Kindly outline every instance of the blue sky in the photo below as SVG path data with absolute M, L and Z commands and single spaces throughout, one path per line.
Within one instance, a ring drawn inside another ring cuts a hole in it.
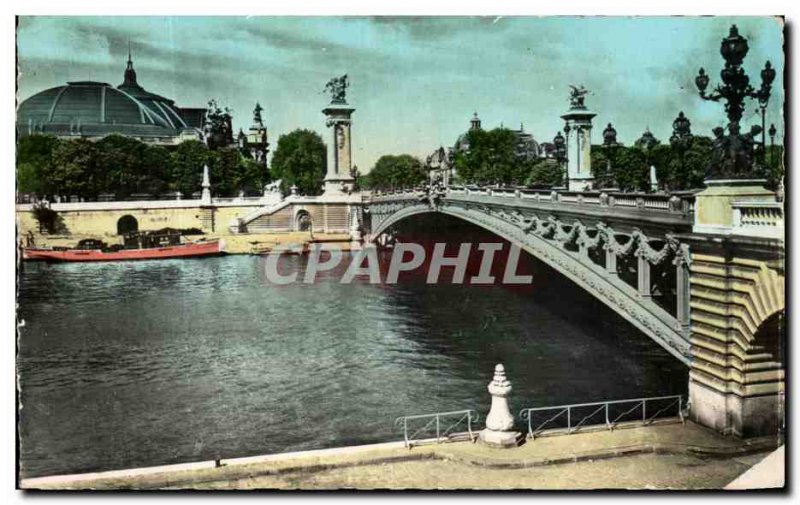
M 139 83 L 148 90 L 175 99 L 179 106 L 203 106 L 211 96 L 234 110 L 234 128 L 248 127 L 256 100 L 263 105 L 273 148 L 279 135 L 300 127 L 315 130 L 329 141 L 321 110 L 328 102 L 322 88 L 331 76 L 349 74 L 348 102 L 355 107 L 353 130 L 354 162 L 365 172 L 380 155 L 408 153 L 423 157 L 440 145 L 450 146 L 467 127 L 473 111 L 477 111 L 486 129 L 501 125 L 518 128 L 521 123 L 539 141 L 550 141 L 563 124 L 560 116 L 567 108 L 568 84 L 583 84 L 591 91 L 586 104 L 597 113 L 593 141 L 599 144 L 603 127 L 613 121 L 621 141 L 630 145 L 648 126 L 661 141 L 668 141 L 672 121 L 681 109 L 691 119 L 693 133 L 710 135 L 710 129 L 724 122 L 723 105 L 699 100 L 693 81 L 699 67 L 705 67 L 715 85 L 723 63 L 718 46 L 734 22 L 751 45 L 744 65 L 755 87 L 760 84 L 759 72 L 768 58 L 778 71 L 766 123 L 776 123 L 779 142 L 783 136 L 783 44 L 781 20 L 767 17 L 309 17 L 21 17 L 18 31 L 19 99 L 71 80 L 95 80 L 117 85 L 121 83 L 130 39 Z M 748 102 L 743 125 L 761 123 L 754 102 Z

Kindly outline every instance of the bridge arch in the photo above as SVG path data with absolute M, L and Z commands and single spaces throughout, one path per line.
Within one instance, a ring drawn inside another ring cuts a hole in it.
M 685 364 L 690 364 L 689 342 L 681 325 L 674 317 L 650 299 L 643 299 L 636 291 L 616 276 L 607 275 L 602 267 L 588 264 L 578 258 L 580 253 L 568 251 L 557 243 L 528 232 L 516 223 L 510 222 L 507 215 L 495 215 L 482 205 L 453 205 L 445 203 L 436 206 L 421 202 L 398 204 L 387 202 L 385 214 L 373 217 L 374 228 L 370 236 L 373 241 L 397 222 L 418 215 L 437 212 L 452 216 L 480 227 L 518 246 L 563 275 L 609 307 Z

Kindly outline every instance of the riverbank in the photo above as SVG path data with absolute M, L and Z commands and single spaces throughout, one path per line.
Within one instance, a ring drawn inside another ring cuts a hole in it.
M 229 254 L 262 254 L 278 246 L 295 246 L 302 247 L 312 242 L 325 242 L 336 243 L 343 250 L 350 250 L 351 240 L 349 234 L 335 233 L 314 233 L 313 237 L 309 232 L 278 232 L 274 233 L 250 234 L 237 235 L 210 233 L 186 238 L 195 240 L 201 237 L 209 240 L 220 239 L 225 241 L 225 252 Z M 74 246 L 82 239 L 94 239 L 101 240 L 109 244 L 119 243 L 119 237 L 113 236 L 83 235 L 45 235 L 35 234 L 34 239 L 37 247 L 69 247 Z
M 538 438 L 513 449 L 499 450 L 468 442 L 423 445 L 409 450 L 401 442 L 204 462 L 86 474 L 25 479 L 20 483 L 23 489 L 293 489 L 611 489 L 721 489 L 771 452 L 778 444 L 776 437 L 745 440 L 722 436 L 698 425 L 687 422 Z

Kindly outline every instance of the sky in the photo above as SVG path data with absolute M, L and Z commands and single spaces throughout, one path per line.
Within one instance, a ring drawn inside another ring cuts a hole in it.
M 496 127 L 523 128 L 541 142 L 549 142 L 564 125 L 560 117 L 568 108 L 569 84 L 582 84 L 591 91 L 585 102 L 595 113 L 593 143 L 600 143 L 606 123 L 614 123 L 620 141 L 630 146 L 647 127 L 663 142 L 668 142 L 672 122 L 680 110 L 691 120 L 693 133 L 711 136 L 711 128 L 726 123 L 722 104 L 700 100 L 693 81 L 701 65 L 711 77 L 711 89 L 718 81 L 723 62 L 719 52 L 720 42 L 734 22 L 751 46 L 744 65 L 754 87 L 760 85 L 759 71 L 769 59 L 778 72 L 767 113 L 767 126 L 773 122 L 779 131 L 775 142 L 783 141 L 783 28 L 781 19 L 766 17 L 20 17 L 18 27 L 18 97 L 20 101 L 40 91 L 72 81 L 89 80 L 121 84 L 130 42 L 139 84 L 147 90 L 174 99 L 179 107 L 203 107 L 210 97 L 233 110 L 235 130 L 249 127 L 255 102 L 261 102 L 273 150 L 279 137 L 299 127 L 316 131 L 330 142 L 322 111 L 330 99 L 322 90 L 329 78 L 347 73 L 350 81 L 346 99 L 354 109 L 352 137 L 354 163 L 365 173 L 381 155 L 407 153 L 423 158 L 440 146 L 452 146 L 476 111 L 487 130 Z M 743 118 L 743 130 L 761 121 L 755 101 L 749 100 Z

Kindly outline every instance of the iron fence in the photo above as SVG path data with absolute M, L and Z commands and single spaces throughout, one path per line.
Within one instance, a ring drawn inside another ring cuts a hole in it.
M 581 427 L 588 426 L 588 422 L 595 420 L 602 414 L 604 422 L 597 422 L 592 426 L 601 426 L 605 425 L 607 429 L 612 430 L 621 423 L 640 422 L 642 426 L 650 424 L 658 417 L 665 413 L 671 412 L 673 407 L 677 409 L 676 413 L 682 423 L 684 420 L 682 395 L 665 396 L 575 404 L 521 409 L 519 416 L 523 421 L 527 421 L 528 431 L 527 438 L 534 438 L 545 431 L 549 433 L 564 432 L 568 434 L 577 432 Z M 534 420 L 534 416 L 538 413 L 544 413 L 555 414 L 547 417 L 537 425 Z M 648 403 L 651 407 L 648 414 Z
M 464 410 L 398 417 L 394 422 L 395 426 L 403 428 L 405 446 L 410 449 L 415 442 L 419 444 L 432 441 L 438 443 L 450 441 L 467 435 L 470 441 L 474 442 L 477 436 L 472 429 L 473 424 L 481 418 L 475 410 L 468 409 Z M 466 427 L 466 432 L 454 432 L 458 426 Z M 431 437 L 435 431 L 435 438 Z M 428 435 L 423 438 L 419 435 Z

